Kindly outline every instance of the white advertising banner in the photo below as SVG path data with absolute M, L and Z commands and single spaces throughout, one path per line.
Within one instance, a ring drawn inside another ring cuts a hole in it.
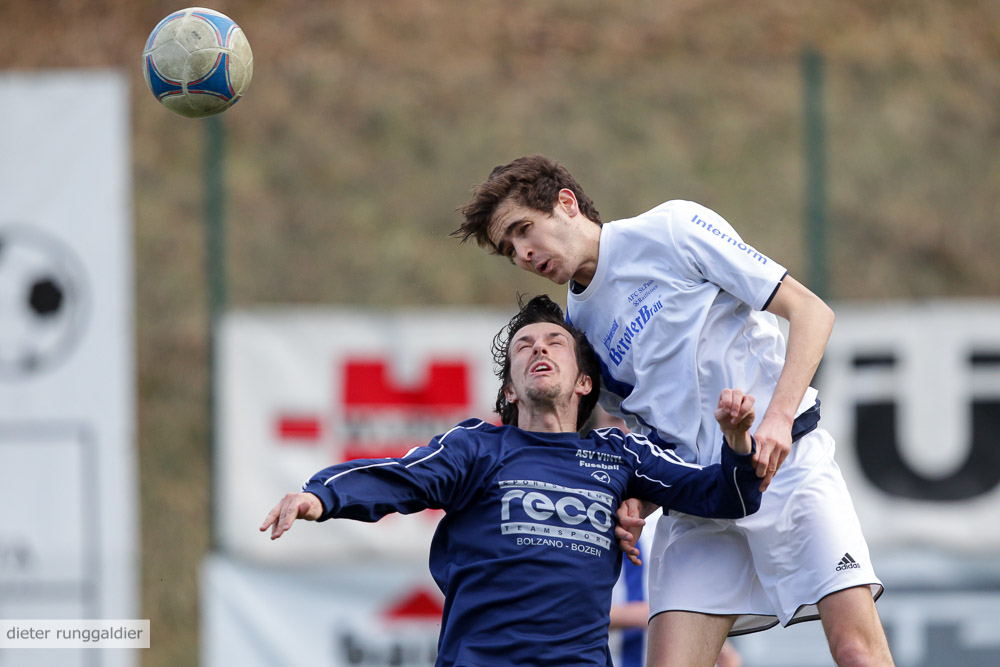
M 0 526 L 0 619 L 128 619 L 138 614 L 138 503 L 135 449 L 129 130 L 127 84 L 121 73 L 104 71 L 0 73 L 0 276 L 0 505 L 8 510 Z M 48 650 L 10 650 L 0 655 L 0 665 L 135 665 L 136 651 L 59 651 L 57 660 Z
M 271 667 L 275 665 L 311 665 L 317 667 L 404 665 L 408 667 L 432 667 L 435 662 L 444 599 L 422 563 L 385 565 L 363 564 L 342 568 L 276 568 L 249 564 L 222 556 L 213 556 L 206 560 L 201 571 L 201 628 L 202 666 L 207 667 Z
M 344 521 L 301 525 L 273 544 L 256 530 L 266 513 L 286 492 L 298 490 L 306 477 L 327 465 L 350 458 L 399 455 L 470 415 L 489 419 L 499 381 L 493 376 L 489 342 L 512 313 L 468 310 L 417 310 L 392 313 L 333 309 L 316 311 L 278 311 L 230 314 L 224 322 L 222 343 L 220 449 L 217 458 L 217 506 L 220 543 L 229 553 L 269 562 L 337 561 L 350 562 L 372 558 L 425 559 L 437 515 L 391 516 L 375 525 Z M 872 547 L 929 546 L 975 554 L 1000 553 L 1000 531 L 983 528 L 1000 525 L 1000 452 L 988 435 L 1000 431 L 1000 303 L 942 301 L 916 305 L 838 306 L 835 331 L 816 382 L 822 402 L 822 424 L 838 439 L 837 455 Z
M 916 304 L 838 305 L 837 320 L 817 381 L 822 403 L 822 424 L 838 441 L 837 456 L 870 544 L 894 546 L 924 545 L 971 554 L 1000 554 L 1000 448 L 995 435 L 1000 427 L 1000 303 L 993 301 L 936 301 Z
M 402 455 L 469 417 L 491 418 L 499 382 L 493 373 L 490 341 L 509 319 L 510 313 L 429 309 L 392 312 L 352 310 L 288 310 L 228 314 L 222 322 L 219 373 L 219 450 L 216 456 L 216 525 L 220 545 L 227 553 L 263 562 L 354 562 L 381 558 L 426 563 L 430 540 L 441 513 L 431 510 L 407 517 L 392 514 L 376 524 L 342 521 L 299 525 L 274 543 L 257 530 L 266 515 L 285 493 L 298 491 L 308 477 L 327 466 L 350 459 Z

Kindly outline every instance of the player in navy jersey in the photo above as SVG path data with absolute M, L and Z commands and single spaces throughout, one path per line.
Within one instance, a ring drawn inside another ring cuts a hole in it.
M 453 234 L 509 259 L 515 266 L 567 286 L 567 318 L 585 333 L 600 357 L 602 370 L 601 406 L 662 448 L 674 450 L 684 460 L 706 464 L 718 460 L 715 398 L 723 387 L 735 387 L 754 396 L 762 412 L 752 427 L 757 445 L 755 464 L 765 495 L 759 513 L 740 521 L 715 521 L 673 511 L 657 523 L 649 565 L 650 628 L 647 663 L 655 667 L 712 666 L 726 637 L 821 617 L 834 659 L 841 665 L 892 665 L 892 657 L 873 601 L 882 591 L 846 485 L 833 457 L 835 442 L 819 424 L 819 400 L 811 383 L 833 326 L 833 311 L 775 261 L 745 241 L 721 215 L 695 202 L 672 200 L 631 218 L 603 224 L 595 205 L 564 166 L 537 154 L 495 168 L 462 211 L 466 221 Z M 788 320 L 788 342 L 777 326 L 776 315 Z M 633 545 L 625 547 L 631 558 L 638 555 Z
M 721 430 L 719 463 L 709 466 L 687 463 L 642 437 L 611 428 L 591 431 L 585 438 L 576 433 L 596 405 L 600 370 L 595 354 L 583 335 L 565 322 L 560 308 L 545 296 L 528 302 L 493 342 L 501 384 L 497 400 L 500 427 L 472 418 L 400 458 L 354 460 L 327 468 L 308 480 L 300 493 L 288 493 L 266 518 L 260 531 L 271 529 L 271 539 L 279 538 L 298 519 L 321 521 L 340 517 L 372 522 L 391 512 L 409 513 L 431 508 L 445 510 L 431 545 L 430 572 L 446 597 L 436 664 L 472 666 L 525 665 L 611 665 L 608 632 L 611 591 L 621 568 L 621 553 L 615 540 L 615 511 L 624 497 L 633 496 L 702 516 L 740 518 L 755 511 L 762 497 L 752 463 L 753 442 L 748 430 L 754 418 L 753 397 L 728 389 L 720 394 L 716 410 Z

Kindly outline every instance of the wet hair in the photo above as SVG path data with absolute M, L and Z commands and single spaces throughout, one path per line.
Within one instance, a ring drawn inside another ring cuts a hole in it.
M 536 323 L 551 323 L 559 325 L 569 333 L 574 342 L 578 372 L 590 376 L 592 383 L 592 390 L 580 400 L 576 426 L 578 430 L 587 422 L 598 400 L 601 384 L 600 364 L 596 353 L 584 333 L 566 321 L 561 308 L 546 295 L 535 296 L 525 303 L 523 295 L 518 295 L 520 310 L 494 338 L 492 346 L 495 373 L 502 383 L 498 392 L 495 409 L 503 424 L 518 425 L 518 404 L 508 402 L 505 392 L 511 381 L 511 363 L 509 353 L 510 342 L 521 328 Z
M 565 167 L 542 155 L 532 155 L 519 158 L 507 164 L 495 167 L 486 181 L 475 189 L 472 200 L 460 210 L 465 219 L 464 223 L 449 235 L 459 238 L 462 244 L 471 237 L 481 246 L 498 255 L 499 250 L 490 239 L 488 232 L 498 207 L 510 198 L 515 203 L 548 214 L 552 213 L 557 203 L 559 191 L 565 188 L 574 192 L 581 214 L 597 224 L 601 225 L 601 218 L 592 201 Z

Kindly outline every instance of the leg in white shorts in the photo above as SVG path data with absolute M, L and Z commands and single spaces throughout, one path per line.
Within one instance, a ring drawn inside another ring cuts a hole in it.
M 674 513 L 659 521 L 649 561 L 649 591 L 651 615 L 672 610 L 739 616 L 730 634 L 737 635 L 766 629 L 780 622 L 785 625 L 818 618 L 816 603 L 829 593 L 866 584 L 877 599 L 883 586 L 875 575 L 860 524 L 838 466 L 833 459 L 834 442 L 827 432 L 818 428 L 793 443 L 792 452 L 764 494 L 760 511 L 739 521 L 705 519 Z

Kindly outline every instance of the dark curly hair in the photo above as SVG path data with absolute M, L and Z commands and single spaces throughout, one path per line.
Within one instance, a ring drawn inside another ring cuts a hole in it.
M 495 167 L 487 179 L 475 189 L 472 200 L 460 210 L 465 219 L 462 225 L 449 235 L 463 242 L 473 237 L 479 245 L 495 254 L 499 252 L 489 237 L 488 232 L 497 208 L 508 199 L 532 209 L 551 214 L 557 202 L 559 191 L 564 188 L 570 189 L 576 196 L 580 210 L 587 218 L 599 225 L 601 221 L 600 214 L 581 186 L 564 166 L 542 155 L 531 155 L 516 159 L 509 163 Z
M 520 310 L 494 338 L 492 346 L 495 373 L 502 383 L 498 392 L 495 409 L 504 425 L 518 425 L 518 405 L 508 402 L 505 391 L 510 382 L 511 364 L 509 354 L 509 343 L 518 331 L 528 325 L 542 322 L 556 324 L 564 328 L 574 339 L 578 371 L 592 379 L 592 390 L 581 398 L 577 418 L 577 430 L 586 423 L 598 401 L 601 384 L 601 375 L 599 359 L 584 333 L 566 321 L 561 308 L 546 295 L 535 296 L 525 303 L 523 295 L 518 295 Z

